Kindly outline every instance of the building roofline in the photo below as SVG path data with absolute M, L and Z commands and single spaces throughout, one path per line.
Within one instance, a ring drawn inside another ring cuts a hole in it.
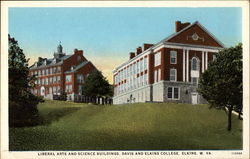
M 195 22 L 189 25 L 178 32 L 174 33 L 160 41 L 146 50 L 144 51 L 140 54 L 131 59 L 121 64 L 115 68 L 112 72 L 113 73 L 114 73 L 121 67 L 138 58 L 146 54 L 146 52 L 154 50 L 158 47 L 159 47 L 165 44 L 178 45 L 189 47 L 185 45 L 188 45 L 194 47 L 200 48 L 204 48 L 204 47 L 212 49 L 221 49 L 225 48 L 223 43 L 221 42 L 211 33 L 203 26 L 197 21 L 195 21 Z M 177 43 L 165 42 L 171 39 L 176 36 L 185 31 L 191 27 L 195 25 L 196 23 L 199 26 L 206 32 L 218 43 L 223 47 L 217 47 L 198 45 L 194 45 L 179 43 Z

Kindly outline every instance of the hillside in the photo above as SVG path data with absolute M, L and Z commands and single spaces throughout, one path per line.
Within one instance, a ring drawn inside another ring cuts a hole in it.
M 46 120 L 48 124 L 39 126 L 24 128 L 10 128 L 10 150 L 159 150 L 200 149 L 242 149 L 242 121 L 238 120 L 237 116 L 233 116 L 232 123 L 232 132 L 226 130 L 227 124 L 227 117 L 224 111 L 212 109 L 208 109 L 208 105 L 197 105 L 181 104 L 161 103 L 157 104 L 145 103 L 122 105 L 102 106 L 68 102 L 52 101 L 47 100 L 46 102 L 39 105 L 39 111 Z

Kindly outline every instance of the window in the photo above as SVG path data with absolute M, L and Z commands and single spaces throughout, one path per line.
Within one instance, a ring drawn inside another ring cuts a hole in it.
M 38 81 L 38 85 L 40 85 L 40 79 L 36 80 Z
M 57 82 L 60 83 L 60 76 L 57 76 Z
M 54 94 L 58 93 L 56 91 L 56 86 L 54 86 L 53 89 L 53 94 Z
M 66 87 L 65 91 L 68 92 L 72 92 L 72 85 L 66 85 Z
M 148 83 L 148 74 L 145 74 L 144 79 L 145 77 L 145 85 L 149 84 Z
M 137 67 L 136 72 L 137 73 L 139 73 L 139 60 L 136 64 L 136 69 Z
M 56 71 L 56 67 L 53 68 L 53 72 L 55 75 Z
M 172 87 L 168 87 L 168 98 L 171 99 L 172 99 Z
M 176 69 L 170 69 L 170 81 L 176 81 Z
M 213 62 L 216 58 L 216 55 L 214 53 L 213 56 Z
M 77 74 L 77 79 L 78 83 L 83 83 L 83 75 L 81 74 Z
M 154 82 L 157 82 L 157 70 L 155 70 L 154 73 Z
M 176 64 L 177 62 L 177 52 L 175 51 L 170 51 L 170 63 L 172 64 Z
M 192 70 L 194 70 L 198 71 L 199 70 L 198 59 L 195 57 L 193 57 L 192 60 Z
M 45 83 L 47 86 L 48 82 L 48 78 L 45 79 Z
M 60 91 L 60 86 L 57 86 L 57 92 L 59 95 Z
M 66 78 L 66 82 L 71 82 L 71 78 L 72 76 L 71 75 L 67 75 Z
M 161 79 L 161 69 L 158 69 L 158 81 L 162 80 Z
M 46 69 L 46 75 L 50 74 L 49 73 L 49 69 Z
M 61 73 L 61 67 L 58 66 L 58 70 L 57 68 L 58 73 Z
M 154 63 L 155 65 L 153 66 L 157 66 L 161 64 L 161 52 L 159 52 L 155 54 L 154 57 Z
M 49 87 L 49 94 L 52 94 L 52 87 Z
M 179 99 L 179 87 L 168 87 L 167 92 L 168 90 L 167 94 L 168 92 L 168 99 L 177 100 Z
M 80 84 L 78 87 L 78 94 L 81 95 L 82 93 L 82 86 Z
M 53 74 L 53 70 L 54 69 L 50 68 L 50 73 Z
M 42 85 L 44 85 L 44 79 L 42 79 Z
M 147 66 L 148 68 L 147 64 L 148 60 L 147 62 L 147 57 L 145 57 L 144 60 L 144 70 L 147 70 Z
M 144 70 L 143 65 L 144 67 L 143 63 L 143 60 L 140 60 L 140 72 L 141 72 Z
M 53 80 L 53 78 L 51 76 L 49 79 L 50 84 L 52 84 Z
M 192 77 L 191 80 L 192 84 L 194 85 L 198 85 L 198 78 L 196 77 Z
M 57 82 L 56 77 L 55 75 L 53 78 L 53 83 L 56 83 Z

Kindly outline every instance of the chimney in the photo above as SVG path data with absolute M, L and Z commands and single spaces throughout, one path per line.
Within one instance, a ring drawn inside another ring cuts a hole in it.
M 83 56 L 83 50 L 74 49 L 74 54 L 82 54 Z
M 150 44 L 144 43 L 143 45 L 144 51 L 153 46 L 155 44 Z
M 140 47 L 139 46 L 136 50 L 136 56 L 140 54 L 141 52 L 142 54 L 142 48 Z
M 135 53 L 133 52 L 128 53 L 130 54 L 130 59 L 131 59 L 135 57 Z
M 185 28 L 189 25 L 191 24 L 189 22 L 183 23 L 180 22 L 182 21 L 176 21 L 175 24 L 175 31 L 178 32 Z
M 38 62 L 42 62 L 43 60 L 43 58 L 42 57 L 38 57 Z

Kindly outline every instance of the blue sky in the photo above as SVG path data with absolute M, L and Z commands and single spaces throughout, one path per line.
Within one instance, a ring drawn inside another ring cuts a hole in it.
M 64 50 L 68 54 L 72 54 L 74 48 L 83 49 L 86 57 L 94 63 L 112 83 L 111 75 L 112 70 L 118 65 L 128 59 L 128 53 L 144 43 L 156 43 L 174 32 L 175 28 L 175 21 L 179 20 L 183 22 L 193 22 L 198 21 L 222 42 L 226 47 L 233 46 L 242 41 L 242 21 L 241 8 L 231 8 L 227 7 L 219 8 L 156 8 L 147 7 L 142 8 L 9 8 L 9 33 L 19 41 L 19 45 L 24 51 L 27 57 L 31 59 L 33 63 L 39 56 L 44 57 L 52 57 L 53 53 L 61 40 Z

